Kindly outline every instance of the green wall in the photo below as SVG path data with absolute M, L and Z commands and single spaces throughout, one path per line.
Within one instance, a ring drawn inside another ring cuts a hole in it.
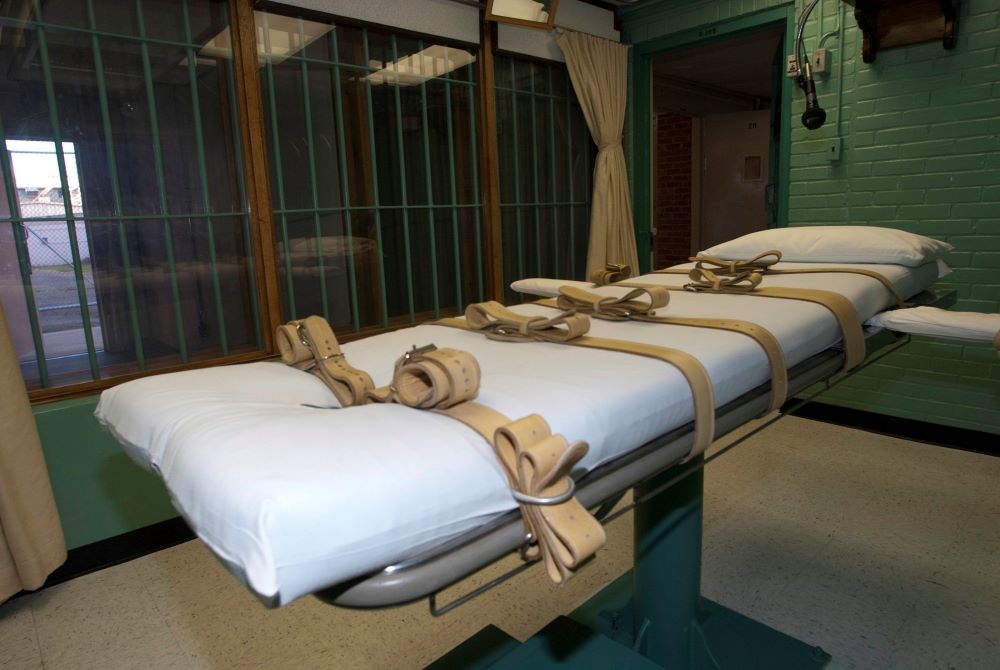
M 177 516 L 168 499 L 164 487 L 155 476 L 141 469 L 131 461 L 114 438 L 100 427 L 93 415 L 98 396 L 36 406 L 34 412 L 67 545 L 71 549 L 112 537 Z
M 791 112 L 792 127 L 788 203 L 788 225 L 864 224 L 896 227 L 946 240 L 957 249 L 946 259 L 955 271 L 939 285 L 957 290 L 958 304 L 951 309 L 988 312 L 1000 310 L 1000 0 L 969 0 L 961 4 L 956 49 L 945 51 L 939 41 L 882 51 L 871 65 L 860 58 L 860 35 L 850 6 L 840 0 L 822 0 L 811 16 L 805 32 L 806 49 L 812 51 L 824 34 L 832 72 L 817 79 L 821 105 L 828 113 L 828 121 L 819 131 L 806 131 L 797 120 L 804 108 L 803 95 L 796 89 Z M 860 409 L 1000 434 L 1000 361 L 992 347 L 916 337 L 912 343 L 821 397 L 822 401 Z M 710 26 L 746 21 L 762 11 L 790 4 L 765 0 L 694 1 L 664 0 L 622 10 L 624 41 L 644 46 L 678 42 L 667 37 L 713 33 Z M 842 139 L 842 159 L 832 163 L 827 156 L 831 141 Z M 643 195 L 641 160 L 636 163 L 637 198 Z M 638 220 L 640 230 L 649 226 L 647 221 Z

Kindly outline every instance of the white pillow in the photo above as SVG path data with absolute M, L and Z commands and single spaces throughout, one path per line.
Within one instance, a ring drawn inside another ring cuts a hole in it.
M 803 262 L 881 263 L 915 267 L 941 258 L 954 249 L 950 244 L 924 236 L 896 229 L 867 226 L 801 226 L 769 229 L 752 233 L 712 247 L 699 253 L 731 260 L 751 258 L 764 251 L 774 249 L 782 251 L 782 261 Z

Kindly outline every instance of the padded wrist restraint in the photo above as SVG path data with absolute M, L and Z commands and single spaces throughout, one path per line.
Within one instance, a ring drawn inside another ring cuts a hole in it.
M 292 321 L 285 325 L 278 326 L 276 336 L 279 351 L 284 362 L 297 368 L 309 371 L 319 377 L 331 390 L 343 408 L 365 403 L 369 392 L 375 387 L 368 374 L 350 365 L 341 351 L 335 335 L 325 319 L 318 316 L 311 316 L 301 320 Z
M 396 361 L 392 382 L 387 386 L 375 389 L 368 375 L 347 363 L 327 322 L 319 316 L 278 327 L 277 337 L 283 360 L 290 365 L 316 373 L 331 389 L 344 407 L 369 402 L 395 402 L 410 407 L 438 412 L 460 421 L 477 432 L 492 445 L 520 508 L 529 542 L 525 557 L 530 560 L 541 558 L 551 579 L 558 584 L 564 582 L 582 562 L 594 554 L 607 541 L 603 527 L 573 496 L 574 484 L 570 476 L 571 468 L 587 453 L 588 445 L 581 441 L 570 444 L 562 435 L 554 435 L 542 416 L 533 414 L 516 421 L 472 400 L 478 395 L 481 371 L 476 359 L 467 352 L 430 345 L 407 352 Z

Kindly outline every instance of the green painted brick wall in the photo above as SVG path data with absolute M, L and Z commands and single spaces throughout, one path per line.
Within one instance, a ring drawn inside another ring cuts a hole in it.
M 839 0 L 823 0 L 811 16 L 805 32 L 807 51 L 815 48 L 824 34 L 831 72 L 818 77 L 817 90 L 829 120 L 819 131 L 808 132 L 797 122 L 805 103 L 797 90 L 792 115 L 789 225 L 851 224 L 891 226 L 949 241 L 956 250 L 946 259 L 955 271 L 938 285 L 957 290 L 957 310 L 1000 312 L 1000 0 L 968 0 L 961 4 L 956 47 L 946 52 L 938 41 L 882 51 L 871 65 L 861 61 L 859 32 L 851 8 Z M 823 401 L 861 409 L 1000 434 L 1000 359 L 990 346 L 916 337 L 912 343 L 822 396 Z M 623 33 L 627 42 L 638 43 L 789 3 L 746 0 L 688 2 L 665 0 L 623 10 Z M 840 161 L 828 161 L 830 142 L 839 137 L 843 145 Z

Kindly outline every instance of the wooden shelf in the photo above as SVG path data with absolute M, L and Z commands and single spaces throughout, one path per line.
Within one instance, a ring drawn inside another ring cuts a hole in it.
M 956 20 L 960 0 L 843 0 L 854 7 L 854 15 L 863 36 L 862 57 L 865 63 L 874 63 L 878 50 L 931 41 L 941 40 L 945 49 L 952 49 L 955 44 Z

